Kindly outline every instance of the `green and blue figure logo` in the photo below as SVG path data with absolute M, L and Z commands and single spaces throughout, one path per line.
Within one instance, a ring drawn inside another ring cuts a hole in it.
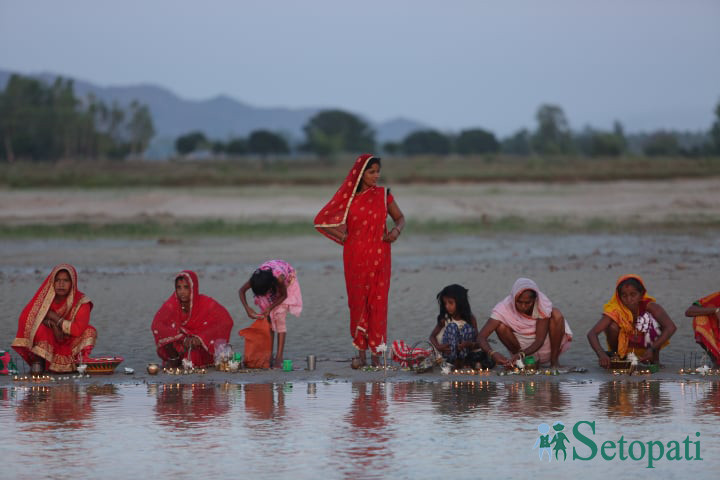
M 559 461 L 559 453 L 562 452 L 563 456 L 563 461 L 567 460 L 567 455 L 565 442 L 570 442 L 569 438 L 563 433 L 565 426 L 561 421 L 556 421 L 552 427 L 554 432 L 550 433 L 550 426 L 544 422 L 538 426 L 539 435 L 532 449 L 538 448 L 539 459 L 542 461 L 546 452 L 548 457 L 548 462 L 551 462 L 553 451 L 555 454 L 556 461 Z
M 550 435 L 549 433 L 550 427 L 547 423 L 543 423 L 538 426 L 538 431 L 540 435 L 537 439 L 532 449 L 539 448 L 539 459 L 543 460 L 544 453 L 548 453 L 548 462 L 551 462 L 552 457 L 551 450 Z

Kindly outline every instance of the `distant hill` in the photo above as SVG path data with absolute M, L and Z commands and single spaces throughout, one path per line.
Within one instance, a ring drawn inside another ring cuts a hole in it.
M 166 154 L 166 150 L 171 149 L 174 140 L 177 136 L 195 130 L 200 130 L 210 138 L 223 140 L 233 136 L 246 136 L 251 132 L 260 128 L 283 133 L 295 141 L 300 141 L 305 137 L 302 128 L 312 116 L 324 108 L 312 107 L 298 109 L 282 108 L 267 108 L 252 106 L 225 95 L 221 95 L 207 100 L 197 101 L 183 99 L 166 88 L 153 85 L 143 85 L 112 87 L 102 87 L 82 80 L 74 79 L 75 92 L 78 97 L 85 97 L 90 93 L 110 105 L 114 100 L 125 107 L 134 99 L 150 107 L 157 134 L 150 149 L 159 155 Z M 412 131 L 429 127 L 413 120 L 399 118 L 376 124 L 366 118 L 376 132 L 377 142 L 399 141 Z M 24 74 L 51 83 L 58 76 L 52 73 Z M 0 88 L 4 88 L 13 72 L 0 69 Z

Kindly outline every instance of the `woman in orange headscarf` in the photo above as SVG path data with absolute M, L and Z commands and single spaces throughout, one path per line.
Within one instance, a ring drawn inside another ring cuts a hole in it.
M 165 302 L 155 316 L 151 327 L 155 340 L 159 357 L 169 366 L 179 366 L 182 359 L 190 360 L 195 368 L 214 364 L 215 344 L 228 342 L 233 323 L 231 316 L 225 308 L 209 296 L 199 294 L 199 285 L 197 273 L 186 270 L 179 273 L 175 278 L 175 291 Z
M 713 362 L 716 366 L 720 365 L 720 329 L 719 325 L 720 315 L 720 290 L 707 296 L 695 302 L 686 310 L 685 315 L 693 318 L 693 327 L 696 342 L 704 348 L 711 357 Z
M 89 298 L 77 289 L 77 273 L 74 267 L 68 264 L 60 264 L 54 268 L 22 312 L 19 319 L 18 331 L 12 346 L 29 365 L 40 363 L 40 370 L 48 370 L 54 372 L 73 372 L 77 364 L 90 353 L 96 342 L 97 334 L 95 328 L 89 325 L 90 315 L 93 305 Z
M 631 350 L 639 357 L 639 361 L 659 364 L 659 351 L 666 346 L 676 330 L 676 326 L 664 309 L 647 293 L 642 277 L 630 274 L 619 277 L 612 299 L 604 306 L 602 317 L 587 335 L 590 344 L 598 356 L 600 365 L 605 368 L 610 368 L 610 358 L 600 345 L 598 336 L 601 332 L 605 332 L 609 348 L 623 359 Z
M 376 347 L 387 343 L 387 319 L 388 297 L 391 272 L 391 244 L 399 237 L 405 224 L 404 217 L 389 189 L 377 186 L 381 165 L 380 158 L 366 153 L 358 157 L 343 183 L 329 202 L 316 216 L 314 223 L 319 232 L 343 246 L 343 260 L 350 315 L 350 332 L 353 339 L 353 344 L 360 354 L 352 362 L 353 369 L 366 365 L 366 350 L 370 348 L 374 366 L 379 364 L 379 352 Z M 385 222 L 389 213 L 396 225 L 388 232 Z

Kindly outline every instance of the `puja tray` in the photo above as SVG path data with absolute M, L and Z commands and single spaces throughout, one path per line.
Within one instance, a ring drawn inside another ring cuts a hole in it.
M 113 374 L 115 369 L 125 358 L 116 355 L 115 357 L 106 357 L 88 358 L 83 361 L 87 366 L 86 373 L 91 374 Z
M 631 367 L 631 360 L 622 360 L 617 358 L 611 360 L 610 364 L 610 368 L 613 370 L 629 372 Z

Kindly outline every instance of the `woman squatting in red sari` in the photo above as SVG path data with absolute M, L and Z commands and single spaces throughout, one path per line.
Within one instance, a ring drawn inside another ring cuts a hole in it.
M 686 311 L 685 316 L 693 318 L 693 329 L 696 342 L 709 354 L 715 367 L 720 366 L 720 290 L 702 298 L 693 303 Z
M 33 366 L 33 372 L 48 370 L 52 372 L 72 372 L 81 361 L 88 356 L 96 342 L 97 334 L 95 328 L 89 325 L 90 315 L 93 305 L 89 298 L 77 289 L 77 273 L 75 268 L 67 263 L 55 266 L 32 299 L 23 310 L 19 319 L 18 331 L 12 346 L 29 365 Z
M 233 321 L 227 310 L 220 304 L 209 296 L 199 294 L 199 286 L 197 273 L 185 269 L 175 277 L 175 291 L 165 302 L 155 316 L 151 327 L 155 340 L 158 354 L 167 367 L 178 367 L 184 359 L 191 360 L 193 367 L 202 367 L 214 364 L 215 345 L 221 342 L 227 343 L 233 326 Z
M 387 319 L 388 297 L 391 273 L 391 253 L 390 244 L 397 240 L 405 224 L 404 217 L 389 190 L 377 185 L 381 167 L 380 158 L 369 154 L 363 154 L 357 158 L 345 180 L 327 205 L 315 216 L 314 225 L 319 232 L 343 246 L 344 269 L 350 314 L 350 331 L 354 346 L 359 353 L 352 363 L 353 369 L 366 365 L 366 350 L 370 347 L 373 365 L 379 365 L 379 354 L 377 347 L 387 343 Z M 388 232 L 386 222 L 388 213 L 396 225 Z

